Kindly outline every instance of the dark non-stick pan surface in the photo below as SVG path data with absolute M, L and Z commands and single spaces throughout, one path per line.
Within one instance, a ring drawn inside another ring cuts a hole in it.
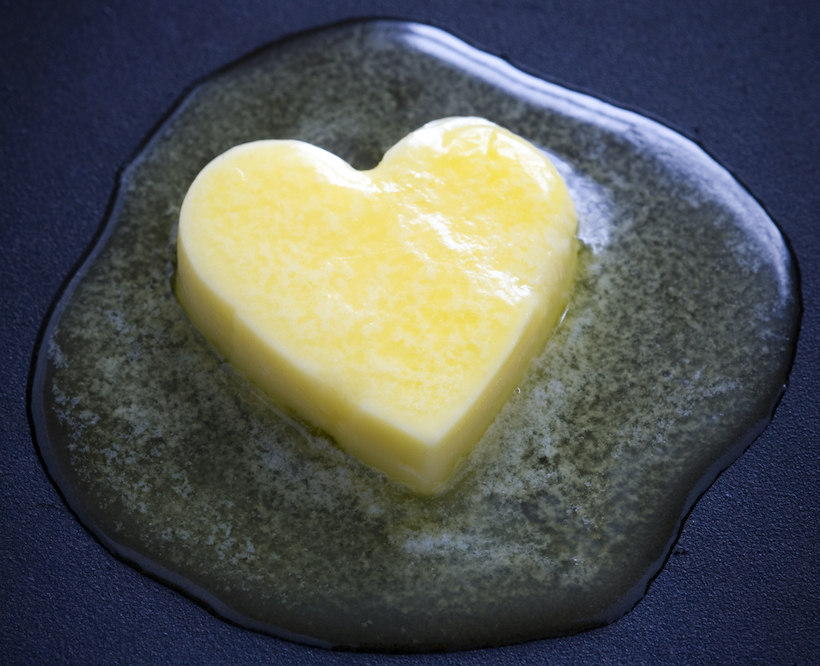
M 818 305 L 820 298 L 820 190 L 817 186 L 820 135 L 820 6 L 809 2 L 579 2 L 266 2 L 203 2 L 172 3 L 4 2 L 0 11 L 0 331 L 3 357 L 0 395 L 0 662 L 12 664 L 232 664 L 237 663 L 400 664 L 636 664 L 813 664 L 820 653 L 820 363 Z M 48 477 L 33 442 L 27 407 L 32 358 L 45 316 L 105 219 L 118 173 L 183 93 L 207 74 L 272 41 L 328 24 L 365 17 L 391 17 L 432 24 L 537 76 L 597 96 L 660 121 L 700 144 L 759 200 L 790 241 L 800 270 L 804 314 L 789 386 L 770 427 L 704 494 L 689 516 L 672 555 L 637 607 L 613 625 L 570 637 L 473 652 L 406 656 L 338 653 L 293 644 L 236 627 L 115 558 L 80 525 Z

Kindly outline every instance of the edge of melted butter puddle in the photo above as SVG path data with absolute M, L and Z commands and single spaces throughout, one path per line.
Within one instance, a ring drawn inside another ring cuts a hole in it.
M 550 161 L 532 145 L 484 118 L 451 118 L 429 123 L 394 145 L 375 169 L 359 172 L 331 153 L 298 141 L 259 141 L 235 147 L 208 163 L 191 185 L 180 212 L 176 295 L 195 325 L 229 362 L 274 400 L 333 437 L 344 450 L 418 493 L 437 493 L 447 488 L 454 471 L 470 454 L 564 314 L 577 263 L 577 212 L 564 182 Z

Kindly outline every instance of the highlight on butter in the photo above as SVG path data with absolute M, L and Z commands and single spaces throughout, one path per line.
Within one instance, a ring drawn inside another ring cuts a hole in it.
M 576 264 L 576 214 L 567 188 L 551 163 L 534 146 L 501 127 L 481 118 L 452 118 L 431 122 L 394 145 L 375 169 L 361 172 L 321 148 L 293 140 L 263 140 L 234 147 L 208 164 L 191 184 L 180 213 L 176 294 L 195 326 L 244 374 L 278 402 L 331 435 L 344 450 L 418 492 L 431 493 L 443 489 L 457 465 L 467 457 L 521 379 L 532 355 L 540 351 L 565 310 Z

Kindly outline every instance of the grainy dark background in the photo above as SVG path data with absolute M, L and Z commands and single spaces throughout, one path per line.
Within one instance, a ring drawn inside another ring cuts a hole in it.
M 697 0 L 685 3 L 651 0 L 466 1 L 432 2 L 354 0 L 76 2 L 0 0 L 0 378 L 0 662 L 12 664 L 522 664 L 819 664 L 820 658 L 820 365 L 818 302 L 820 295 L 820 4 L 815 1 Z M 769 429 L 703 496 L 686 522 L 675 551 L 639 606 L 610 627 L 571 637 L 493 650 L 417 656 L 333 653 L 287 643 L 234 627 L 112 557 L 78 524 L 47 477 L 33 444 L 26 409 L 26 387 L 41 321 L 104 218 L 117 173 L 175 101 L 193 82 L 263 44 L 297 32 L 346 19 L 377 16 L 410 19 L 435 25 L 538 76 L 592 94 L 658 119 L 697 141 L 749 188 L 784 230 L 794 248 L 801 272 L 805 314 L 790 386 Z

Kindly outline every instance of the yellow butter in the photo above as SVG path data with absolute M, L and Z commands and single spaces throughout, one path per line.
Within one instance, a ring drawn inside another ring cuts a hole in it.
M 343 449 L 416 491 L 428 493 L 443 488 L 456 466 L 469 454 L 521 378 L 533 354 L 540 350 L 564 311 L 576 266 L 576 213 L 565 184 L 549 161 L 532 145 L 488 121 L 476 118 L 455 118 L 432 122 L 395 145 L 375 169 L 361 173 L 326 151 L 298 141 L 258 141 L 233 148 L 208 164 L 193 182 L 180 211 L 176 294 L 194 323 L 228 360 L 273 398 L 334 437 Z

